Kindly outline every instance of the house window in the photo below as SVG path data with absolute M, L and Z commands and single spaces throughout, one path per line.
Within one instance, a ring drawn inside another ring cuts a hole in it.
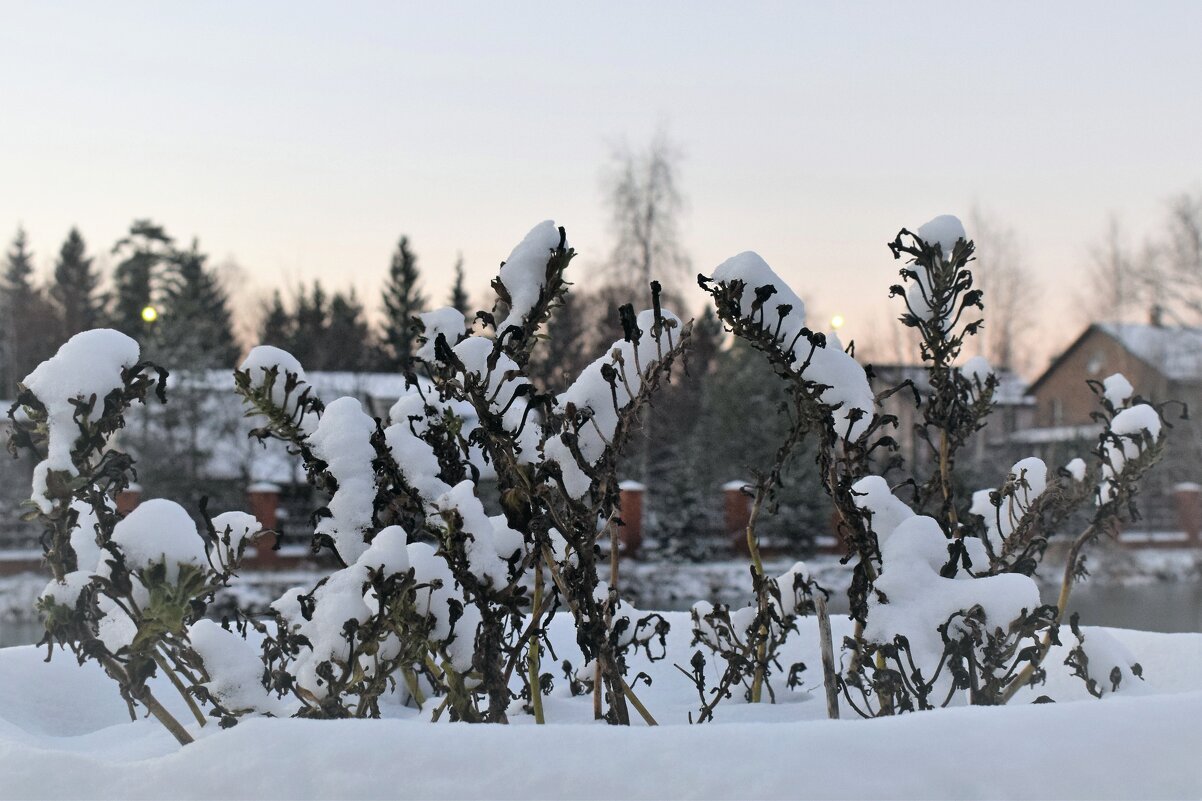
M 1051 401 L 1051 425 L 1057 426 L 1062 424 L 1064 419 L 1063 401 L 1059 398 L 1053 398 Z

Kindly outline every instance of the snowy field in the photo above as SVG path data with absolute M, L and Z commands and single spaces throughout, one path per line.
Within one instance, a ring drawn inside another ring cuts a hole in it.
M 7 798 L 595 798 L 1125 798 L 1198 798 L 1202 792 L 1197 756 L 1202 748 L 1202 636 L 1084 628 L 1086 637 L 1111 635 L 1143 664 L 1145 680 L 1095 701 L 1061 665 L 1064 653 L 1050 655 L 1050 679 L 1037 693 L 1054 697 L 1058 704 L 1017 704 L 1003 708 L 965 707 L 866 721 L 843 709 L 843 720 L 827 721 L 821 690 L 815 621 L 807 617 L 783 654 L 782 662 L 805 661 L 805 688 L 789 692 L 777 681 L 778 705 L 749 705 L 737 698 L 719 705 L 715 723 L 690 727 L 687 714 L 698 705 L 694 689 L 671 665 L 691 658 L 687 615 L 673 612 L 668 659 L 649 664 L 636 657 L 631 675 L 645 669 L 654 682 L 638 691 L 662 726 L 629 730 L 592 722 L 589 698 L 571 698 L 562 680 L 545 703 L 549 725 L 538 727 L 514 705 L 511 726 L 426 723 L 416 709 L 389 707 L 382 721 L 247 720 L 230 729 L 189 727 L 197 742 L 182 749 L 153 719 L 130 722 L 124 704 L 93 662 L 80 668 L 64 653 L 43 664 L 44 652 L 27 646 L 0 650 L 0 796 Z M 560 616 L 552 630 L 558 657 L 577 660 L 569 621 Z M 834 621 L 836 642 L 847 631 L 845 618 Z M 172 700 L 173 693 L 164 685 L 158 697 Z

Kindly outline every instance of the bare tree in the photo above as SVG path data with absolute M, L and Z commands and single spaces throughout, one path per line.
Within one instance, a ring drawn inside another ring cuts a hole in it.
M 612 216 L 614 244 L 606 271 L 609 283 L 629 289 L 638 296 L 644 295 L 651 280 L 658 280 L 670 289 L 688 268 L 689 261 L 679 241 L 679 219 L 684 205 L 678 185 L 680 154 L 673 142 L 662 132 L 654 137 L 645 150 L 636 151 L 624 144 L 615 149 L 606 180 L 606 193 Z
M 626 143 L 616 148 L 607 174 L 606 189 L 612 216 L 614 246 L 605 270 L 608 290 L 616 291 L 638 306 L 650 298 L 649 285 L 652 280 L 660 281 L 670 306 L 679 306 L 676 290 L 680 276 L 688 270 L 689 262 L 679 241 L 679 219 L 684 206 L 678 183 L 680 152 L 664 132 L 659 132 L 644 150 L 634 151 Z M 650 478 L 650 459 L 654 430 L 652 409 L 648 406 L 643 417 L 643 435 L 638 443 L 637 476 L 645 486 Z M 648 505 L 654 520 L 653 492 L 648 491 Z
M 974 208 L 970 217 L 970 230 L 977 247 L 973 273 L 976 286 L 983 290 L 989 319 L 974 344 L 980 354 L 985 356 L 996 368 L 1022 371 L 1030 367 L 1034 326 L 1038 319 L 1040 294 L 1032 276 L 1014 230 L 993 220 L 979 208 Z
M 1153 303 L 1159 308 L 1168 310 L 1173 316 L 1190 318 L 1196 323 L 1202 319 L 1202 192 L 1194 195 L 1183 193 L 1170 201 L 1169 213 L 1164 232 L 1147 249 L 1145 277 Z
M 1078 300 L 1089 321 L 1118 322 L 1130 319 L 1142 304 L 1142 298 L 1149 285 L 1146 259 L 1140 259 L 1128 241 L 1118 217 L 1112 215 L 1108 221 L 1104 240 L 1090 248 L 1090 267 L 1087 282 Z

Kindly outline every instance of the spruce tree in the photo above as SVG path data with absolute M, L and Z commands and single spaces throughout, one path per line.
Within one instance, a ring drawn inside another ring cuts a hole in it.
M 29 251 L 25 230 L 19 229 L 6 256 L 3 279 L 0 283 L 0 312 L 3 316 L 0 331 L 2 342 L 0 349 L 0 395 L 6 398 L 15 397 L 17 384 L 42 361 L 54 354 L 61 327 L 54 309 L 48 301 L 43 291 L 33 284 L 33 254 Z
M 386 284 L 383 291 L 383 298 L 385 310 L 384 343 L 390 357 L 392 367 L 404 370 L 409 368 L 415 345 L 412 317 L 423 311 L 426 301 L 417 289 L 419 276 L 415 256 L 409 249 L 408 237 L 402 236 L 393 255 Z
M 93 267 L 93 258 L 86 255 L 86 245 L 78 229 L 73 227 L 62 245 L 54 273 L 54 280 L 49 293 L 58 308 L 61 324 L 60 343 L 77 333 L 97 327 L 103 322 L 103 298 L 98 294 L 99 276 Z
M 469 301 L 466 290 L 464 285 L 465 277 L 462 254 L 459 254 L 455 267 L 455 278 L 451 294 L 450 305 L 466 316 L 469 312 Z
M 113 305 L 109 315 L 109 325 L 143 343 L 148 339 L 155 320 L 144 319 L 144 310 L 153 306 L 156 268 L 171 256 L 172 238 L 166 234 L 163 228 L 144 218 L 132 223 L 128 234 L 114 245 L 112 253 L 123 257 L 113 271 L 114 292 Z
M 287 349 L 291 343 L 294 322 L 291 314 L 284 305 L 281 294 L 278 289 L 273 291 L 271 302 L 263 305 L 263 317 L 259 333 L 259 344 L 269 345 Z
M 291 353 L 307 368 L 311 370 L 325 369 L 327 346 L 326 338 L 329 321 L 329 313 L 326 302 L 326 293 L 319 281 L 314 281 L 311 296 L 302 284 L 296 295 L 292 332 L 287 349 Z
M 173 251 L 167 265 L 161 313 L 154 332 L 155 352 L 166 363 L 186 366 L 192 369 L 215 368 L 230 368 L 236 364 L 241 350 L 233 333 L 227 295 L 216 273 L 206 266 L 207 256 L 200 252 L 197 241 L 193 240 L 190 249 Z
M 329 322 L 325 337 L 327 357 L 323 369 L 356 372 L 366 371 L 371 368 L 373 360 L 372 345 L 368 326 L 363 316 L 363 308 L 353 289 L 347 295 L 337 291 L 331 299 L 329 307 Z

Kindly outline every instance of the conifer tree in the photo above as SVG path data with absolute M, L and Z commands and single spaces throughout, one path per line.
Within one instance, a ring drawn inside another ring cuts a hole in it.
M 206 266 L 207 256 L 199 251 L 198 242 L 194 239 L 190 249 L 173 251 L 167 265 L 161 315 L 156 323 L 154 351 L 162 358 L 170 356 L 169 362 L 195 369 L 208 368 L 228 368 L 237 364 L 240 349 L 233 332 L 227 294 L 215 272 Z
M 49 304 L 45 295 L 33 282 L 33 255 L 29 250 L 25 231 L 19 228 L 6 258 L 0 290 L 0 312 L 3 316 L 0 331 L 2 342 L 0 349 L 0 393 L 6 398 L 14 397 L 17 384 L 42 361 L 54 354 L 60 327 L 54 308 Z
M 109 325 L 143 343 L 147 341 L 155 321 L 144 319 L 144 310 L 153 305 L 156 268 L 171 256 L 172 238 L 165 233 L 164 228 L 147 219 L 139 219 L 132 223 L 128 234 L 114 245 L 112 253 L 123 257 L 113 271 L 114 292 L 113 307 L 109 316 Z
M 412 318 L 424 310 L 426 301 L 418 289 L 419 275 L 415 256 L 409 248 L 408 237 L 402 236 L 393 255 L 386 284 L 383 291 L 383 298 L 385 310 L 384 342 L 393 368 L 408 369 L 413 354 L 415 341 Z
M 309 365 L 311 369 L 321 369 L 325 363 L 327 347 L 326 338 L 329 321 L 329 311 L 327 307 L 326 294 L 319 281 L 314 281 L 311 294 L 302 285 L 296 293 L 292 332 L 287 349 L 304 365 Z
M 60 341 L 64 341 L 77 333 L 97 327 L 102 323 L 104 300 L 98 293 L 99 277 L 93 266 L 93 258 L 86 255 L 86 245 L 78 229 L 73 227 L 62 245 L 55 269 L 50 294 L 58 309 L 61 324 Z
M 263 317 L 259 333 L 259 344 L 269 345 L 287 349 L 291 343 L 293 335 L 293 317 L 284 305 L 279 289 L 273 291 L 271 302 L 263 305 Z
M 465 277 L 462 254 L 459 254 L 457 260 L 455 268 L 455 277 L 450 300 L 450 305 L 466 316 L 469 312 L 469 301 L 466 290 L 464 285 Z
M 363 316 L 363 307 L 352 288 L 349 293 L 336 292 L 331 299 L 329 309 L 329 322 L 325 337 L 327 357 L 322 369 L 357 372 L 365 371 L 372 367 L 373 357 L 369 328 Z

